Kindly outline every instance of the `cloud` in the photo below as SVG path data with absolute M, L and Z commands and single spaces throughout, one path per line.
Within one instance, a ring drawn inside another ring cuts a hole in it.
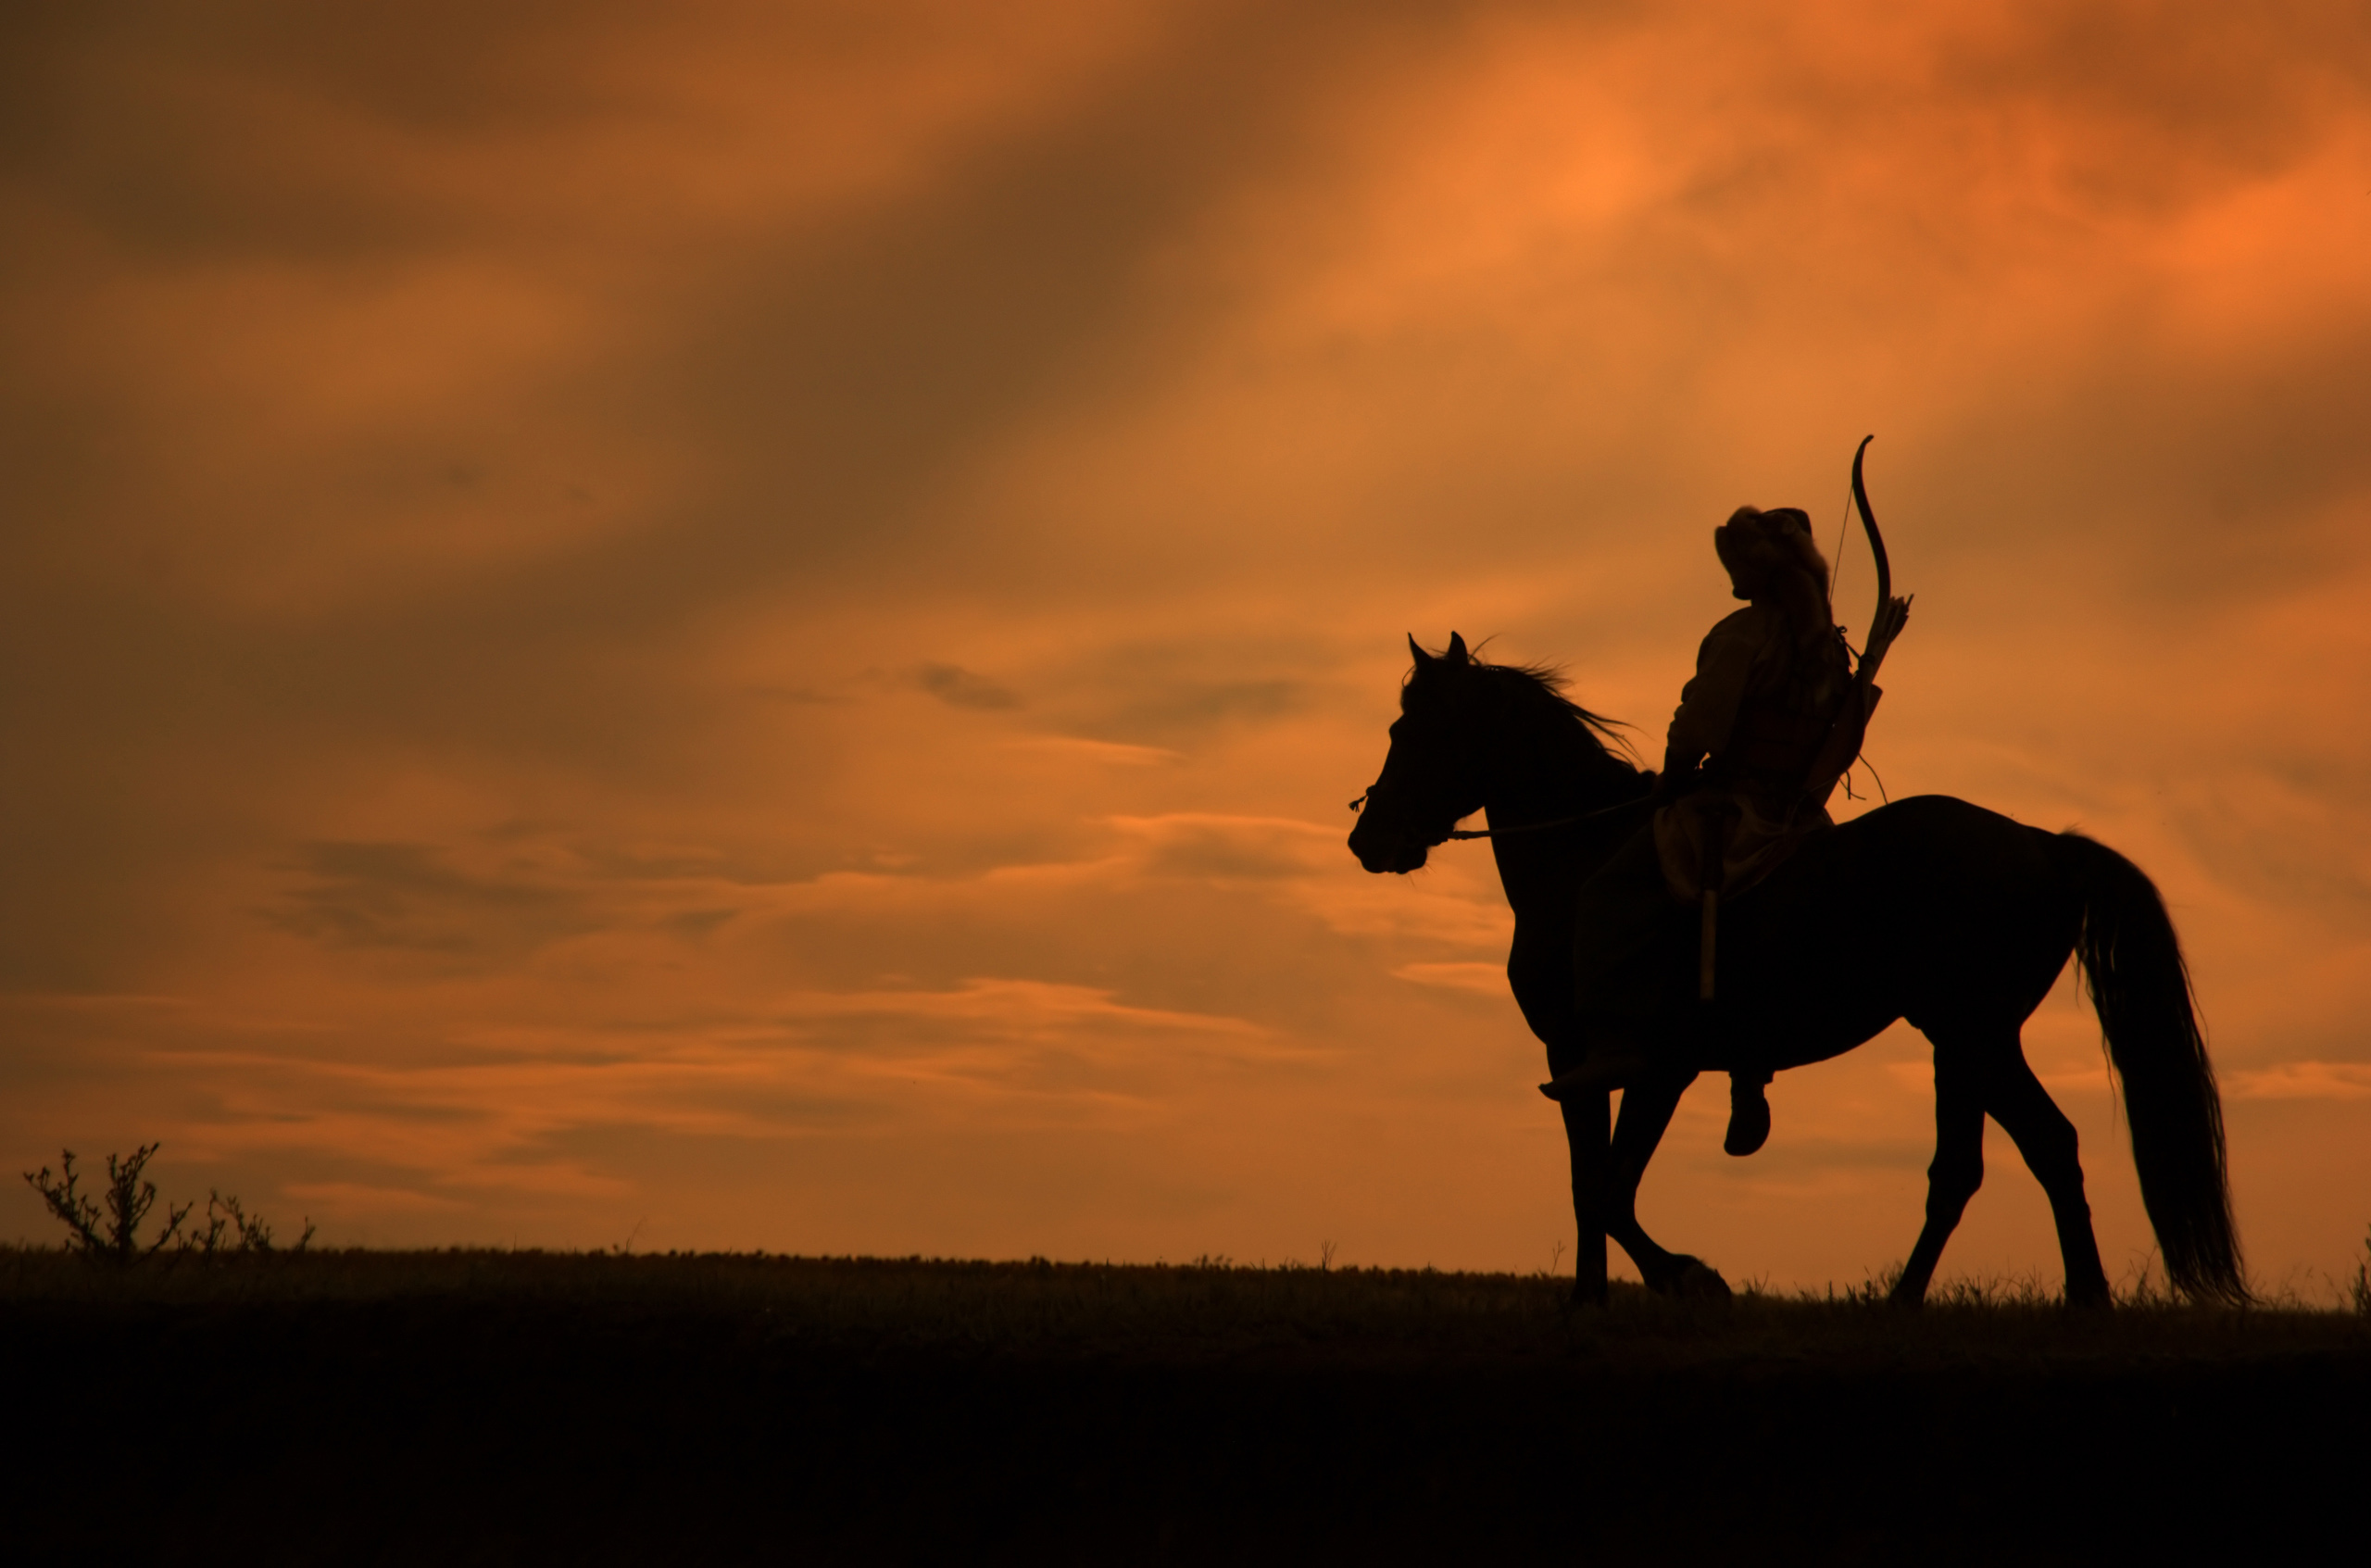
M 309 880 L 266 917 L 281 928 L 338 947 L 389 948 L 480 958 L 517 957 L 566 936 L 595 929 L 600 922 L 566 892 L 522 879 L 472 876 L 439 863 L 431 847 L 413 844 L 324 843 L 303 846 L 302 872 Z
M 1506 966 L 1502 963 L 1474 962 L 1429 962 L 1403 964 L 1396 967 L 1391 972 L 1395 976 L 1420 985 L 1478 992 L 1495 996 L 1506 990 L 1508 984 Z
M 2224 1073 L 2224 1092 L 2236 1099 L 2302 1099 L 2352 1100 L 2371 1098 L 2371 1063 L 2308 1060 L 2280 1063 L 2265 1068 Z
M 1110 1031 L 1199 1034 L 1233 1037 L 1254 1037 L 1261 1031 L 1240 1019 L 1126 1006 L 1114 1001 L 1109 991 L 1022 980 L 972 978 L 953 991 L 879 991 L 822 994 L 783 1002 L 783 1013 L 807 1039 L 828 1038 L 820 1031 L 832 1022 L 898 1021 L 901 1042 L 911 1047 L 948 1029 L 969 1037 L 1043 1039 L 1083 1027 Z
M 1174 813 L 1154 818 L 1114 817 L 1111 825 L 1145 847 L 1145 868 L 1150 874 L 1223 880 L 1264 880 L 1304 875 L 1335 858 L 1341 835 L 1330 830 L 1293 820 L 1247 818 L 1211 813 Z
M 926 663 L 910 671 L 910 680 L 918 687 L 953 707 L 989 710 L 1007 710 L 1022 707 L 1022 697 L 1008 688 L 988 678 L 948 664 Z
M 291 1200 L 316 1206 L 319 1211 L 343 1218 L 383 1214 L 448 1213 L 466 1207 L 458 1198 L 398 1187 L 379 1187 L 352 1183 L 332 1182 L 307 1183 L 286 1183 L 281 1190 Z
M 1045 735 L 1018 738 L 1007 744 L 1018 748 L 1043 751 L 1112 766 L 1130 767 L 1149 767 L 1175 764 L 1183 759 L 1183 753 L 1167 748 L 1129 745 L 1073 736 Z

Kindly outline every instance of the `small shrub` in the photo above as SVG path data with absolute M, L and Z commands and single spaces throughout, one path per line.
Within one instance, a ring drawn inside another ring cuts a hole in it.
M 145 1167 L 161 1145 L 141 1145 L 131 1157 L 107 1156 L 108 1185 L 102 1206 L 81 1191 L 72 1150 L 62 1151 L 61 1173 L 54 1174 L 47 1166 L 23 1175 L 68 1231 L 68 1250 L 126 1266 L 160 1251 L 178 1238 L 177 1253 L 207 1256 L 227 1252 L 267 1253 L 274 1250 L 273 1228 L 259 1215 L 249 1215 L 236 1197 L 209 1190 L 205 1228 L 182 1229 L 195 1204 L 168 1205 L 163 1230 L 144 1243 L 137 1233 L 158 1199 L 156 1185 L 143 1178 Z M 292 1251 L 305 1251 L 317 1230 L 307 1220 Z
M 37 1173 L 24 1173 L 24 1179 L 39 1193 L 54 1215 L 68 1227 L 69 1249 L 125 1266 L 162 1248 L 178 1234 L 193 1205 L 167 1206 L 168 1217 L 161 1233 L 144 1246 L 137 1233 L 157 1199 L 156 1185 L 142 1178 L 144 1168 L 160 1145 L 139 1146 L 131 1157 L 107 1156 L 108 1181 L 103 1215 L 100 1205 L 80 1192 L 73 1151 L 62 1151 L 62 1175 L 54 1176 L 46 1165 Z
M 274 1250 L 273 1229 L 260 1215 L 248 1215 L 236 1197 L 210 1189 L 207 1208 L 207 1224 L 202 1231 L 194 1226 L 183 1238 L 181 1250 L 206 1256 L 225 1252 L 268 1253 Z M 317 1229 L 307 1219 L 292 1251 L 305 1252 Z

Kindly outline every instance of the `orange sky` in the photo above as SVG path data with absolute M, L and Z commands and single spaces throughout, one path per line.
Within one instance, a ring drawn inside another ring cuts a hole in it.
M 295 5 L 10 14 L 0 47 L 0 473 L 4 475 L 0 1141 L 19 1166 L 161 1138 L 169 1189 L 227 1188 L 333 1241 L 1270 1260 L 1539 1269 L 1572 1240 L 1560 1129 L 1499 969 L 1510 923 L 1481 846 L 1449 848 L 1417 879 L 1366 877 L 1343 847 L 1349 801 L 1378 766 L 1410 633 L 1568 665 L 1582 700 L 1658 732 L 1725 594 L 1709 529 L 1738 503 L 1806 506 L 1830 537 L 1861 434 L 1901 587 L 1919 596 L 1870 752 L 1894 796 L 1939 790 L 2116 845 L 2160 881 L 2187 938 L 2226 1091 L 2242 1232 L 2260 1284 L 2323 1292 L 2371 1223 L 2370 737 L 2371 26 L 2359 5 L 2176 6 L 849 4 L 406 8 L 370 21 Z M 1854 1282 L 1904 1255 L 1919 1223 L 1932 1110 L 1924 1042 L 1905 1032 L 1781 1081 L 1768 1150 L 1725 1160 L 1717 1082 L 1686 1104 L 1642 1199 L 1658 1238 L 1775 1286 Z M 2110 1274 L 2137 1268 L 2149 1241 L 2089 1011 L 2064 985 L 2028 1027 L 2028 1052 L 2081 1131 Z M 2057 1272 L 2040 1193 L 2002 1136 L 1945 1273 Z M 1838 590 L 1857 626 L 1873 585 L 1855 540 Z M 22 1188 L 0 1234 L 47 1234 Z

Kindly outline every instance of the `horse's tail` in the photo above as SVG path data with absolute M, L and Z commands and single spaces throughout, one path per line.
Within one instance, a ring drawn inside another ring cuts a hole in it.
M 2103 1030 L 2111 1060 L 2123 1084 L 2131 1143 L 2144 1204 L 2172 1282 L 2190 1297 L 2244 1302 L 2248 1297 L 2228 1191 L 2224 1127 L 2215 1081 L 2197 1017 L 2189 978 L 2174 927 L 2158 890 L 2136 865 L 2114 850 L 2071 831 L 2055 838 L 2059 859 L 2080 891 L 2083 914 L 2076 953 Z

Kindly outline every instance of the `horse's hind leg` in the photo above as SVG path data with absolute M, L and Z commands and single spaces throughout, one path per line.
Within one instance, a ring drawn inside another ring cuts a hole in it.
M 1945 1246 L 1983 1179 L 1982 1144 L 1985 1111 L 1980 1073 L 1968 1049 L 1938 1042 L 1935 1056 L 1937 1146 L 1930 1168 L 1925 1225 L 1890 1298 L 1895 1305 L 1912 1307 L 1922 1304 Z
M 2026 1060 L 2019 1046 L 1995 1065 L 1986 1086 L 1986 1107 L 2008 1133 L 2042 1185 L 2051 1207 L 2062 1251 L 2065 1297 L 2069 1305 L 2106 1305 L 2112 1297 L 2100 1256 L 2084 1188 L 2076 1129 L 2054 1103 Z

